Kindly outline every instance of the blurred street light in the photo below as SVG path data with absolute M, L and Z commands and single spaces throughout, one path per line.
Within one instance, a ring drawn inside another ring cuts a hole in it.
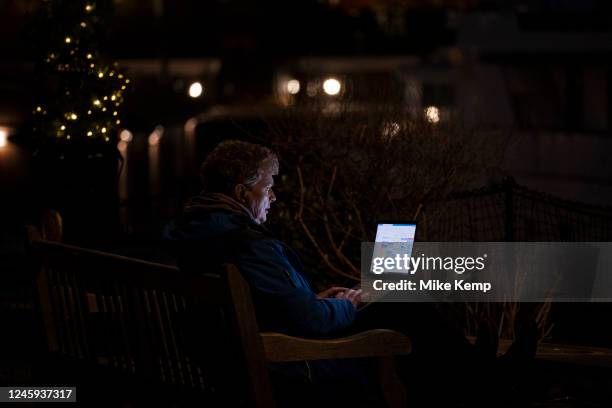
M 8 133 L 5 129 L 0 129 L 0 148 L 4 147 L 7 145 Z
M 341 89 L 341 84 L 337 79 L 333 78 L 329 78 L 324 81 L 323 85 L 323 89 L 325 93 L 331 96 L 336 96 L 334 95 L 340 94 L 339 93 Z
M 429 106 L 425 108 L 425 116 L 427 121 L 433 124 L 439 123 L 440 119 L 440 111 L 438 107 L 434 106 Z
M 288 93 L 294 95 L 300 92 L 300 82 L 296 79 L 292 79 L 287 82 L 287 89 Z
M 120 133 L 120 135 L 119 136 L 121 141 L 128 143 L 132 141 L 133 139 L 133 134 L 127 129 L 123 129 Z
M 193 117 L 192 117 L 185 122 L 184 129 L 185 134 L 190 135 L 195 134 L 195 132 L 198 122 L 197 118 Z
M 197 98 L 201 96 L 203 92 L 203 87 L 201 83 L 199 82 L 194 82 L 190 85 L 189 90 L 189 96 L 193 98 Z
M 148 138 L 148 142 L 149 146 L 154 146 L 158 145 L 164 133 L 164 127 L 160 125 L 159 125 L 155 127 L 154 131 L 150 134 Z

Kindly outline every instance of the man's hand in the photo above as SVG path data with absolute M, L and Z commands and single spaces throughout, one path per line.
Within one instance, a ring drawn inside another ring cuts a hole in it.
M 335 297 L 340 293 L 351 290 L 345 287 L 331 287 L 317 294 L 317 298 L 319 299 Z
M 362 289 L 355 290 L 344 287 L 332 287 L 316 295 L 318 299 L 329 298 L 333 297 L 339 299 L 347 299 L 356 307 L 361 303 L 361 299 Z
M 338 299 L 346 299 L 350 301 L 356 308 L 361 302 L 361 297 L 362 291 L 361 289 L 355 290 L 351 289 L 347 289 L 347 290 L 339 293 L 334 296 Z

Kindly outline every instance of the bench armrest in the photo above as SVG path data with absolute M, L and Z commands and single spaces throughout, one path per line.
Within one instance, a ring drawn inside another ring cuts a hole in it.
M 266 358 L 269 362 L 281 362 L 309 360 L 366 357 L 377 357 L 409 354 L 411 350 L 411 343 L 410 338 L 396 331 L 384 329 L 377 329 L 359 333 L 348 337 L 324 340 L 299 338 L 279 333 L 260 333 L 265 350 Z

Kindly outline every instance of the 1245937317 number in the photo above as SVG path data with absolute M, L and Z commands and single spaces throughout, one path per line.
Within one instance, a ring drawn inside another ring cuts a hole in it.
M 15 402 L 20 401 L 53 401 L 76 402 L 76 387 L 0 387 L 0 402 L 7 402 L 11 401 Z

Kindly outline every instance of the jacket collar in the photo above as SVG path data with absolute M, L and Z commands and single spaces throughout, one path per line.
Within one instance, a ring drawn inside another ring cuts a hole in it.
M 234 199 L 222 193 L 207 193 L 203 192 L 198 196 L 193 198 L 184 206 L 184 215 L 189 220 L 200 217 L 207 214 L 215 212 L 226 212 L 241 215 L 256 224 L 250 210 L 245 206 Z

